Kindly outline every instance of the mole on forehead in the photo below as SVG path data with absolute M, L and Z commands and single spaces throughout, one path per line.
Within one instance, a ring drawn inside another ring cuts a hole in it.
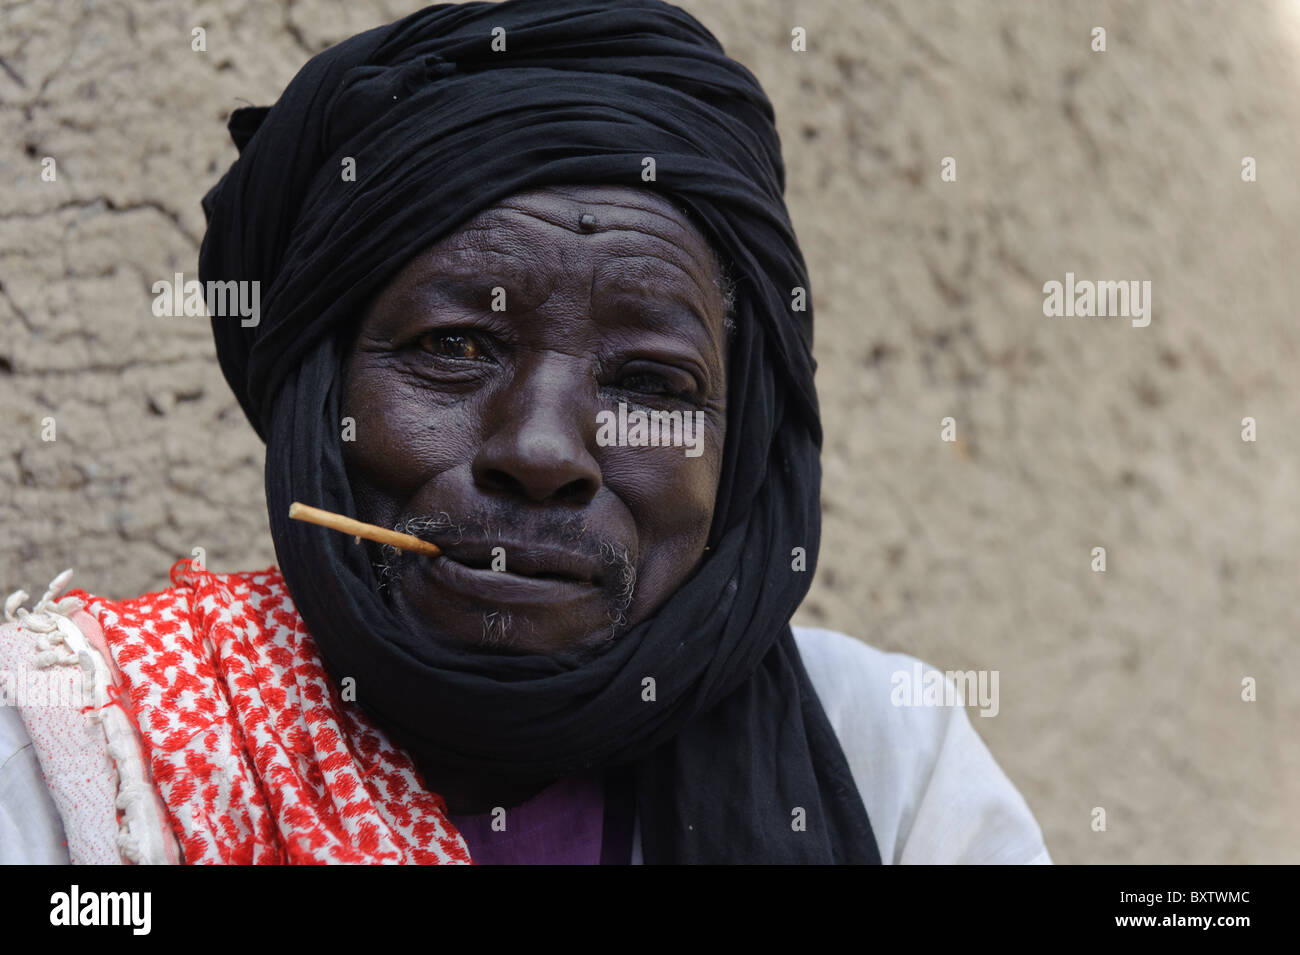
M 512 196 L 480 214 L 484 218 L 504 219 L 519 217 L 541 220 L 558 227 L 578 232 L 596 232 L 614 229 L 632 230 L 669 239 L 679 245 L 702 245 L 706 242 L 687 217 L 666 200 L 634 195 L 630 199 L 615 199 L 603 200 L 597 197 L 575 197 L 542 193 Z
M 498 206 L 523 206 L 543 204 L 551 205 L 564 204 L 637 210 L 668 216 L 672 213 L 680 214 L 674 203 L 662 193 L 649 189 L 642 189 L 610 184 L 583 186 L 548 186 L 526 190 L 509 195 L 498 202 Z

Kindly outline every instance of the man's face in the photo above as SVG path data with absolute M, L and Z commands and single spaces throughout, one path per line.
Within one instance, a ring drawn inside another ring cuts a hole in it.
M 698 566 L 712 519 L 726 434 L 726 308 L 718 264 L 707 241 L 669 201 L 649 191 L 603 186 L 550 188 L 513 195 L 417 257 L 382 290 L 364 317 L 344 371 L 343 414 L 355 419 L 355 440 L 342 445 L 361 520 L 414 533 L 439 545 L 445 554 L 433 558 L 385 548 L 380 576 L 393 608 L 412 629 L 466 644 L 524 651 L 592 650 L 653 613 Z M 604 443 L 620 402 L 635 423 L 637 412 L 678 412 L 676 420 L 701 426 L 702 449 L 671 445 L 665 416 L 660 447 Z

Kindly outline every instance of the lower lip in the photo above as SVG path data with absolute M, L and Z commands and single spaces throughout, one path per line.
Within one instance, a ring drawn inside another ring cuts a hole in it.
M 549 604 L 572 601 L 597 594 L 599 590 L 593 582 L 550 578 L 529 577 L 504 571 L 470 567 L 443 556 L 421 558 L 423 574 L 434 585 L 459 594 L 494 604 Z

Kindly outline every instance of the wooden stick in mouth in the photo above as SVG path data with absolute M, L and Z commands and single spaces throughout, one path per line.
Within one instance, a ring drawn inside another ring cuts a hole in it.
M 360 538 L 391 545 L 399 549 L 436 556 L 442 552 L 436 545 L 415 536 L 380 527 L 293 501 L 289 510 L 290 519 L 308 522 Z

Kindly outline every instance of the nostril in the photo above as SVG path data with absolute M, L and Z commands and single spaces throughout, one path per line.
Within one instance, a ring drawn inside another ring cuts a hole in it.
M 478 477 L 480 485 L 483 489 L 521 495 L 526 494 L 525 489 L 520 481 L 507 472 L 499 469 L 491 468 L 482 471 Z
M 555 475 L 536 474 L 536 479 L 526 482 L 508 471 L 498 468 L 485 468 L 477 473 L 477 484 L 482 490 L 519 497 L 538 502 L 547 501 L 568 505 L 581 505 L 587 503 L 599 489 L 599 482 L 585 475 L 560 483 Z
M 598 488 L 594 482 L 585 478 L 576 478 L 558 489 L 553 496 L 558 502 L 566 504 L 584 504 L 592 498 Z
M 483 470 L 478 476 L 477 486 L 484 491 L 517 499 L 540 502 L 550 497 L 544 485 L 539 489 L 507 470 L 492 468 Z

